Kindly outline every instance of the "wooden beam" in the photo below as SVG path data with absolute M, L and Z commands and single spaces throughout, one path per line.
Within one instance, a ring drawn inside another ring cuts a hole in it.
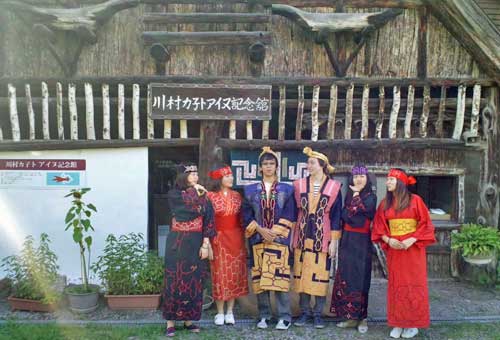
M 462 45 L 471 55 L 483 70 L 498 81 L 500 80 L 500 35 L 497 28 L 488 18 L 484 12 L 475 1 L 467 0 L 443 0 L 439 1 L 431 0 L 423 0 L 425 4 L 429 6 L 433 15 L 437 17 L 448 30 Z
M 31 88 L 29 84 L 25 84 L 25 94 L 27 109 L 28 116 L 29 132 L 29 139 L 33 140 L 36 138 L 35 123 L 35 115 L 34 113 L 32 100 L 31 93 Z
M 278 138 L 279 140 L 283 140 L 285 139 L 286 111 L 286 87 L 284 86 L 280 86 L 279 89 L 279 107 L 278 128 Z
M 300 85 L 298 87 L 298 99 L 296 121 L 295 139 L 299 142 L 302 138 L 301 134 L 302 130 L 302 126 L 304 109 L 304 86 Z
M 76 92 L 76 88 L 75 84 L 71 83 L 68 86 L 68 104 L 70 116 L 70 126 L 71 140 L 77 140 L 78 138 L 78 117 L 77 113 Z
M 125 89 L 123 84 L 119 84 L 118 87 L 118 138 L 124 140 L 125 138 L 125 93 L 124 95 Z
M 41 83 L 42 99 L 42 126 L 43 138 L 48 140 L 49 138 L 50 140 L 49 119 L 49 96 L 47 84 L 44 82 Z
M 56 87 L 56 111 L 57 131 L 58 131 L 57 135 L 58 139 L 64 140 L 64 131 L 63 112 L 64 114 L 63 105 L 63 93 L 62 84 L 57 82 Z
M 25 140 L 16 142 L 10 141 L 4 141 L 0 142 L 0 151 L 28 151 L 51 150 L 69 150 L 88 149 L 111 148 L 145 147 L 170 147 L 174 148 L 187 147 L 198 147 L 199 143 L 199 138 L 190 138 L 188 139 L 171 139 L 167 140 L 163 139 L 157 139 L 153 140 L 149 139 L 131 140 L 94 140 L 90 141 L 84 140 L 39 140 L 33 141 Z
M 87 140 L 94 140 L 96 139 L 94 122 L 94 106 L 93 93 L 93 89 L 91 84 L 87 83 L 86 85 L 85 83 L 85 94 L 86 106 L 86 134 Z
M 378 118 L 376 124 L 376 138 L 381 139 L 382 137 L 382 131 L 385 113 L 385 87 L 383 86 L 379 86 L 379 101 Z
M 197 45 L 249 45 L 258 42 L 265 44 L 271 44 L 271 33 L 262 31 L 249 32 L 245 31 L 233 31 L 193 32 L 186 31 L 186 32 L 149 31 L 143 33 L 142 36 L 145 44 L 150 45 L 156 43 L 162 43 L 166 45 L 182 46 Z
M 109 84 L 103 84 L 102 87 L 102 96 L 103 124 L 103 139 L 105 139 L 109 140 L 110 138 L 111 125 L 110 112 Z
M 413 116 L 414 100 L 414 95 L 415 91 L 414 87 L 410 85 L 408 88 L 407 104 L 407 108 L 405 120 L 404 131 L 404 137 L 407 138 L 411 138 L 411 125 Z
M 430 112 L 430 103 L 431 99 L 430 94 L 430 88 L 429 86 L 425 86 L 423 90 L 423 98 L 422 113 L 420 119 L 420 137 L 425 138 L 427 135 L 427 125 Z
M 474 150 L 480 148 L 475 146 L 465 146 L 465 142 L 451 139 L 419 138 L 406 139 L 402 138 L 390 139 L 385 138 L 383 139 L 375 139 L 363 140 L 353 139 L 349 140 L 341 139 L 332 140 L 308 141 L 303 140 L 299 141 L 289 140 L 285 141 L 271 140 L 254 140 L 250 141 L 244 140 L 219 139 L 218 144 L 219 146 L 230 149 L 249 149 L 251 150 L 258 149 L 264 146 L 269 146 L 277 150 L 299 150 L 306 146 L 314 147 L 315 150 L 325 150 L 333 148 L 356 149 L 381 149 L 392 148 L 404 150 L 438 149 L 451 150 Z
M 329 108 L 328 119 L 327 134 L 327 138 L 332 141 L 335 137 L 335 129 L 337 110 L 338 90 L 337 85 L 333 84 L 330 88 L 330 97 Z
M 299 85 L 310 86 L 318 85 L 323 86 L 330 86 L 334 84 L 340 87 L 348 87 L 351 83 L 357 86 L 369 85 L 370 87 L 383 86 L 391 87 L 397 85 L 403 87 L 411 85 L 415 87 L 420 87 L 429 86 L 433 87 L 440 86 L 447 86 L 449 87 L 461 85 L 472 86 L 478 84 L 484 87 L 496 86 L 498 82 L 494 79 L 476 78 L 429 78 L 425 79 L 411 78 L 360 78 L 318 77 L 290 77 L 286 76 L 274 77 L 249 77 L 213 76 L 192 76 L 182 75 L 170 76 L 135 76 L 113 77 L 86 77 L 64 78 L 14 78 L 6 77 L 0 78 L 0 85 L 9 83 L 16 87 L 23 87 L 26 83 L 33 84 L 37 84 L 43 81 L 47 83 L 50 89 L 55 88 L 57 81 L 65 85 L 72 83 L 78 86 L 83 86 L 85 82 L 100 86 L 104 83 L 114 86 L 121 84 L 131 85 L 135 83 L 141 86 L 146 86 L 151 83 L 160 83 L 213 84 L 225 84 L 229 83 L 236 84 L 272 85 L 278 87 L 281 85 L 291 86 L 295 87 Z
M 140 88 L 138 84 L 134 84 L 133 86 L 132 103 L 132 117 L 133 135 L 133 139 L 140 139 L 140 111 L 139 113 L 140 107 L 139 109 L 140 103 Z
M 470 132 L 472 137 L 476 137 L 478 136 L 479 124 L 480 102 L 481 104 L 481 86 L 479 85 L 475 85 L 473 89 L 473 98 L 471 115 Z
M 388 132 L 389 138 L 394 139 L 397 137 L 397 126 L 398 116 L 400 108 L 400 101 L 401 95 L 399 86 L 394 86 L 393 89 L 393 103 L 390 115 L 389 124 L 389 130 Z
M 340 4 L 346 7 L 355 8 L 415 8 L 423 6 L 422 0 L 224 0 L 224 3 L 231 4 L 260 4 L 264 6 L 270 6 L 273 4 L 283 4 L 298 7 L 331 7 L 335 8 Z M 221 3 L 221 0 L 142 0 L 143 3 L 148 4 L 161 4 L 165 5 L 172 4 L 196 4 L 200 5 L 207 4 L 214 4 Z M 99 1 L 97 0 L 86 0 L 89 1 Z M 27 0 L 30 1 L 37 1 L 35 0 Z
M 239 23 L 269 23 L 271 18 L 270 15 L 263 13 L 191 13 L 145 13 L 143 17 L 143 22 L 149 24 L 184 24 L 207 23 L 224 23 L 228 24 Z
M 454 129 L 453 134 L 453 139 L 457 139 L 457 140 L 461 139 L 464 123 L 465 105 L 466 87 L 461 85 L 458 90 L 457 99 L 457 104 L 456 117 Z
M 346 95 L 345 116 L 345 118 L 344 139 L 348 140 L 351 139 L 352 120 L 353 106 L 353 102 L 354 84 L 351 83 L 347 89 Z
M 319 107 L 318 102 L 319 104 L 319 98 L 320 86 L 316 85 L 315 85 L 313 89 L 313 94 L 311 112 L 311 125 L 312 123 L 311 140 L 313 141 L 317 141 L 319 136 L 319 124 L 318 113 Z
M 368 85 L 365 85 L 363 89 L 362 99 L 361 110 L 362 121 L 361 134 L 360 138 L 363 140 L 368 138 L 369 120 L 369 112 L 368 108 L 369 94 L 370 89 Z
M 12 139 L 15 141 L 20 141 L 21 137 L 19 124 L 19 120 L 17 107 L 16 92 L 16 87 L 15 87 L 10 84 L 8 86 L 8 93 L 10 105 L 9 112 L 12 134 Z

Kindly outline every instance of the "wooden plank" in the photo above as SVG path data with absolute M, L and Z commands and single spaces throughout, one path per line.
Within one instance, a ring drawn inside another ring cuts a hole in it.
M 18 113 L 17 106 L 16 93 L 16 89 L 12 84 L 8 84 L 8 93 L 10 105 L 9 110 L 10 119 L 12 134 L 12 140 L 15 141 L 20 141 L 21 139 Z
M 443 122 L 447 104 L 446 102 L 447 90 L 446 86 L 442 86 L 441 89 L 441 93 L 438 112 L 438 117 L 435 123 L 436 137 L 442 138 L 444 136 L 443 127 Z
M 270 23 L 270 15 L 263 13 L 145 13 L 143 16 L 143 22 L 147 24 L 172 24 L 219 23 L 233 24 L 236 23 Z
M 77 113 L 76 94 L 76 88 L 75 84 L 71 83 L 68 86 L 68 102 L 70 117 L 70 122 L 71 140 L 78 140 L 78 117 Z
M 369 100 L 369 95 L 370 89 L 368 85 L 365 85 L 363 88 L 362 100 L 361 109 L 362 120 L 361 135 L 360 137 L 362 141 L 363 140 L 368 138 L 369 118 L 368 104 Z
M 262 139 L 264 140 L 268 140 L 269 138 L 269 121 L 263 121 L 262 124 Z
M 151 117 L 151 109 L 152 97 L 151 88 L 152 87 L 148 86 L 147 91 L 147 131 L 148 139 L 154 139 L 154 122 Z
M 247 120 L 246 123 L 246 132 L 247 140 L 252 140 L 253 138 L 253 125 L 251 120 Z
M 259 77 L 241 76 L 243 77 L 223 76 L 202 76 L 173 75 L 169 76 L 133 76 L 111 77 L 91 77 L 61 78 L 16 78 L 0 77 L 0 84 L 6 84 L 10 83 L 16 87 L 21 87 L 28 83 L 32 84 L 44 81 L 49 85 L 49 88 L 54 87 L 57 82 L 64 84 L 72 83 L 78 86 L 88 82 L 96 86 L 101 86 L 103 82 L 115 87 L 119 84 L 131 85 L 135 83 L 141 86 L 146 86 L 151 83 L 174 83 L 197 84 L 239 84 L 244 85 L 248 84 L 281 86 L 282 85 L 295 87 L 299 85 L 310 86 L 318 85 L 323 86 L 330 86 L 334 84 L 340 87 L 345 87 L 351 84 L 362 86 L 366 84 L 371 87 L 382 86 L 391 86 L 398 85 L 402 87 L 406 87 L 410 85 L 417 87 L 429 86 L 434 87 L 446 85 L 447 87 L 460 85 L 473 86 L 477 83 L 483 87 L 497 86 L 496 81 L 492 78 L 429 78 L 425 79 L 411 78 L 380 78 L 376 77 L 368 78 L 313 77 L 307 76 L 288 77 L 290 76 Z
M 24 140 L 12 142 L 13 141 L 4 141 L 0 142 L 0 151 L 26 151 L 49 150 L 71 150 L 92 149 L 115 148 L 144 147 L 159 147 L 163 148 L 168 147 L 174 149 L 185 147 L 199 147 L 199 138 L 179 139 L 177 138 L 168 140 L 162 139 L 157 139 L 151 140 L 147 139 L 135 140 L 53 140 L 35 140 L 37 141 Z
M 110 114 L 110 106 L 109 89 L 109 85 L 107 84 L 103 84 L 102 87 L 102 96 L 103 108 L 102 106 L 103 114 L 103 139 L 108 140 L 111 138 L 110 133 L 111 129 L 110 128 L 111 121 Z
M 187 120 L 180 120 L 180 138 L 183 139 L 188 138 L 188 131 L 187 124 Z
M 327 140 L 320 140 L 314 143 L 315 150 L 330 150 L 334 148 L 369 150 L 378 150 L 385 151 L 389 148 L 420 150 L 432 149 L 451 150 L 480 150 L 480 146 L 465 146 L 465 142 L 451 139 L 431 138 L 416 138 L 406 139 L 402 138 L 390 139 L 384 138 L 382 139 L 375 139 L 361 140 L 355 139 L 347 140 L 343 139 Z M 277 150 L 299 150 L 306 146 L 311 146 L 311 141 L 304 140 L 300 141 L 290 140 L 283 141 L 273 140 L 260 140 L 256 139 L 249 141 L 240 139 L 236 140 L 226 139 L 223 138 L 219 140 L 219 146 L 230 149 L 238 149 L 257 150 L 264 146 L 269 146 Z M 450 174 L 450 169 L 447 169 L 440 174 Z M 428 171 L 428 169 L 423 170 Z
M 171 131 L 172 129 L 172 121 L 170 120 L 164 120 L 164 139 L 171 139 L 172 137 Z
M 298 88 L 297 113 L 296 124 L 295 135 L 295 139 L 299 141 L 302 139 L 302 126 L 303 122 L 304 104 L 304 86 L 299 84 Z
M 49 95 L 47 83 L 43 82 L 41 83 L 42 105 L 42 127 L 43 139 L 46 139 L 44 140 L 50 139 L 49 122 Z
M 351 139 L 352 119 L 353 105 L 353 101 L 354 85 L 352 82 L 347 89 L 346 96 L 346 100 L 345 119 L 345 123 L 344 138 L 347 139 Z
M 118 88 L 118 139 L 125 139 L 125 100 L 124 85 L 119 83 Z
M 404 132 L 404 137 L 407 138 L 411 138 L 411 126 L 413 114 L 414 98 L 415 90 L 414 88 L 411 84 L 408 88 L 407 104 L 407 108 L 405 121 Z
M 92 86 L 90 83 L 86 83 L 84 88 L 85 92 L 86 110 L 86 127 L 87 139 L 90 140 L 95 140 L 96 138 L 95 132 L 94 117 L 94 109 L 93 90 Z
M 424 0 L 434 15 L 460 43 L 469 53 L 481 68 L 491 76 L 496 79 L 500 79 L 500 54 L 498 48 L 500 45 L 500 34 L 498 34 L 498 28 L 489 20 L 484 20 L 484 12 L 475 1 L 465 0 L 446 0 L 438 1 Z
M 64 131 L 63 112 L 64 114 L 63 107 L 63 91 L 62 84 L 58 82 L 56 85 L 56 113 L 57 127 L 58 133 L 57 135 L 59 140 L 64 140 L 65 136 L 64 135 Z
M 394 86 L 393 89 L 393 104 L 391 110 L 389 122 L 389 130 L 388 132 L 389 138 L 393 139 L 397 137 L 397 121 L 400 108 L 400 101 L 401 95 L 399 86 Z
M 311 140 L 314 141 L 318 141 L 319 129 L 319 122 L 318 115 L 320 86 L 316 84 L 313 88 L 313 94 L 311 112 L 312 127 L 311 136 Z
M 327 138 L 332 141 L 335 137 L 335 130 L 336 120 L 337 108 L 338 90 L 337 85 L 333 84 L 330 88 L 329 110 L 328 117 L 327 134 Z
M 452 138 L 458 140 L 461 138 L 463 130 L 464 122 L 465 107 L 465 103 L 466 87 L 462 85 L 460 85 L 458 89 L 457 100 L 458 98 L 457 107 L 455 125 Z
M 429 13 L 426 7 L 420 7 L 417 11 L 419 21 L 417 40 L 418 47 L 417 48 L 417 76 L 422 79 L 425 79 L 427 76 L 427 59 L 428 31 L 428 23 Z
M 382 137 L 382 131 L 385 113 L 385 90 L 384 86 L 380 86 L 379 89 L 379 104 L 378 117 L 376 125 L 376 138 L 381 139 Z
M 271 32 L 257 31 L 250 32 L 242 31 L 224 31 L 202 32 L 192 32 L 188 31 L 182 32 L 152 31 L 142 33 L 144 44 L 149 45 L 156 43 L 161 43 L 170 46 L 210 45 L 250 45 L 257 42 L 265 44 L 271 44 Z
M 419 128 L 420 132 L 420 137 L 424 138 L 427 137 L 427 126 L 430 110 L 430 99 L 431 101 L 430 92 L 430 88 L 429 86 L 425 86 L 423 92 L 423 100 L 422 114 L 420 118 L 420 124 Z
M 298 7 L 331 7 L 335 8 L 341 4 L 346 7 L 363 8 L 416 8 L 424 5 L 423 4 L 422 0 L 224 0 L 224 3 L 231 4 L 260 4 L 264 6 L 269 6 L 273 4 L 283 4 Z M 222 0 L 143 0 L 142 2 L 146 4 L 161 4 L 165 5 L 172 4 L 196 4 L 200 5 L 205 4 L 220 4 Z
M 286 87 L 284 86 L 280 86 L 279 89 L 279 95 L 280 99 L 279 106 L 278 129 L 278 139 L 280 140 L 284 140 L 285 138 L 286 113 Z
M 474 85 L 473 92 L 472 108 L 471 117 L 470 131 L 472 137 L 478 136 L 479 115 L 480 111 L 481 93 L 481 86 L 479 85 Z
M 139 110 L 140 98 L 140 88 L 138 84 L 134 84 L 133 86 L 132 101 L 132 115 L 133 135 L 133 139 L 140 139 L 140 114 Z
M 29 139 L 33 141 L 36 137 L 35 126 L 35 116 L 33 108 L 32 98 L 31 95 L 31 89 L 30 84 L 26 84 L 25 87 L 25 94 L 27 109 L 28 116 L 29 134 Z
M 460 175 L 462 176 L 458 176 L 458 214 L 457 218 L 459 223 L 463 223 L 465 218 L 465 179 L 464 175 Z
M 236 140 L 236 131 L 237 133 L 236 126 L 236 122 L 235 120 L 231 120 L 229 124 L 229 138 L 234 140 L 235 138 Z

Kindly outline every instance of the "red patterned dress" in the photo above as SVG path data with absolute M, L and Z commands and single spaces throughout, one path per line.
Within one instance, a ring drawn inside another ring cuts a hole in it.
M 234 190 L 229 190 L 226 196 L 222 191 L 218 192 L 209 192 L 208 196 L 213 206 L 215 213 L 215 224 L 217 232 L 217 236 L 212 243 L 214 254 L 214 260 L 210 262 L 211 267 L 212 287 L 212 293 L 215 300 L 220 300 L 227 301 L 248 294 L 247 270 L 246 261 L 246 250 L 244 240 L 244 232 L 241 224 L 240 213 L 242 201 L 240 194 Z

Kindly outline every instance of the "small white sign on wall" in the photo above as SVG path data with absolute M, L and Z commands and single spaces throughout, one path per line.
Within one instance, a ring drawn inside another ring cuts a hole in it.
M 59 189 L 74 188 L 86 186 L 86 161 L 81 159 L 0 159 L 0 189 L 13 188 L 38 189 Z

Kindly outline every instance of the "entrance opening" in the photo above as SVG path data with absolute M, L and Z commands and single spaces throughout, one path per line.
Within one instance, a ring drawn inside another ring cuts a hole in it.
M 197 164 L 198 160 L 198 147 L 173 147 L 163 148 L 149 148 L 149 168 L 148 201 L 149 210 L 148 219 L 148 241 L 149 249 L 154 250 L 158 250 L 159 255 L 163 257 L 166 238 L 170 228 L 171 214 L 167 199 L 167 192 L 174 187 L 176 172 L 176 166 L 185 163 L 193 162 Z

